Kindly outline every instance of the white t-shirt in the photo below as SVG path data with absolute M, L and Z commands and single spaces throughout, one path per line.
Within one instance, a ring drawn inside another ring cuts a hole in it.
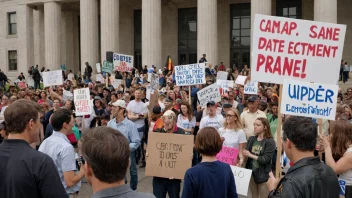
M 130 101 L 126 109 L 127 109 L 127 111 L 134 113 L 136 115 L 138 115 L 148 113 L 148 109 L 144 102 L 141 101 L 137 102 L 135 100 L 131 100 L 133 101 Z M 137 129 L 143 127 L 145 125 L 144 120 L 145 119 L 138 119 L 134 121 L 133 121 L 136 125 Z
M 213 127 L 217 130 L 222 127 L 223 127 L 224 121 L 224 119 L 222 115 L 216 114 L 216 116 L 212 118 L 209 117 L 209 115 L 202 118 L 200 124 L 199 129 L 201 129 L 205 127 Z
M 245 132 L 241 129 L 237 131 L 236 131 L 232 129 L 228 129 L 220 128 L 218 131 L 220 135 L 220 137 L 224 137 L 225 139 L 223 143 L 223 146 L 239 149 L 239 145 L 242 143 L 246 143 L 247 141 Z
M 72 81 L 74 78 L 74 74 L 70 73 L 67 75 L 67 80 L 68 80 Z
M 178 116 L 177 123 L 177 127 L 188 129 L 194 128 L 196 124 L 196 120 L 194 116 L 190 122 L 188 118 L 184 119 L 182 115 L 180 113 Z

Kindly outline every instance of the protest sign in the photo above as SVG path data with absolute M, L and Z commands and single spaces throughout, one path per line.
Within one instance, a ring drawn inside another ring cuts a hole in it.
M 18 88 L 21 89 L 25 89 L 27 87 L 26 82 L 22 81 L 19 81 L 17 84 Z
M 172 134 L 164 133 L 150 132 L 148 138 L 148 155 L 146 165 L 146 169 L 145 176 L 154 176 L 158 177 L 167 178 L 183 179 L 187 169 L 191 168 L 192 157 L 193 153 L 193 148 L 194 136 L 190 135 Z
M 221 97 L 218 85 L 215 83 L 211 85 L 204 88 L 197 92 L 198 99 L 200 103 L 201 106 L 204 107 L 206 106 L 207 102 L 212 101 L 216 102 L 220 102 L 221 101 Z
M 152 90 L 159 90 L 159 75 L 152 73 L 151 76 L 150 82 L 150 86 Z
M 42 75 L 44 87 L 46 87 L 56 85 L 62 85 L 63 83 L 62 71 L 60 70 L 56 70 L 54 71 L 42 72 Z
M 328 84 L 335 84 L 338 79 L 340 64 L 342 57 L 343 47 L 346 29 L 345 25 L 326 23 L 314 21 L 299 20 L 290 18 L 268 16 L 256 14 L 254 19 L 252 43 L 252 63 L 251 72 L 252 80 L 263 82 L 267 82 L 283 84 L 284 79 L 291 79 L 309 82 L 316 82 Z
M 234 166 L 230 166 L 234 175 L 236 186 L 236 192 L 241 195 L 246 196 L 247 196 L 248 192 L 249 184 L 252 173 L 252 170 L 247 169 Z
M 96 81 L 99 81 L 101 83 L 105 83 L 105 79 L 102 74 L 96 74 Z
M 217 79 L 226 80 L 227 80 L 228 72 L 220 71 L 218 71 L 217 74 Z
M 206 83 L 205 76 L 205 65 L 203 64 L 191 64 L 189 65 L 185 65 L 175 66 L 175 75 L 176 85 L 179 86 L 187 86 L 191 85 L 204 84 Z
M 63 97 L 62 97 L 64 101 L 69 100 L 73 101 L 73 96 L 72 92 L 64 90 L 63 91 Z
M 331 85 L 316 83 L 310 83 L 299 81 L 286 79 L 283 86 L 281 108 L 281 113 L 286 114 L 308 117 L 335 120 L 336 108 L 337 103 L 338 85 Z
M 114 79 L 112 85 L 113 83 L 113 86 L 115 89 L 119 87 L 119 85 L 123 84 L 122 83 L 122 79 Z
M 235 82 L 237 84 L 244 85 L 247 78 L 247 76 L 238 75 Z
M 32 76 L 27 76 L 26 79 L 28 87 L 34 87 L 34 78 L 33 80 Z
M 258 83 L 255 81 L 249 81 L 248 83 L 244 85 L 244 94 L 257 95 L 258 93 Z
M 103 62 L 102 71 L 105 72 L 112 74 L 113 70 L 113 63 L 106 61 Z
M 216 160 L 224 162 L 230 165 L 236 165 L 237 163 L 238 149 L 224 146 L 222 146 L 222 150 L 216 155 Z
M 96 63 L 96 65 L 97 73 L 101 73 L 101 67 L 100 63 Z
M 115 67 L 116 70 L 119 71 L 127 72 L 131 72 L 133 68 L 133 56 L 123 54 L 119 54 L 115 53 L 113 55 L 113 63 Z
M 75 110 L 75 114 L 76 116 L 89 115 L 91 114 L 93 109 L 93 105 L 90 100 L 90 93 L 89 88 L 81 88 L 83 89 L 78 89 L 74 90 L 74 98 Z
M 229 91 L 230 87 L 232 89 L 234 85 L 234 81 L 230 80 L 223 80 L 217 79 L 217 81 L 216 82 L 219 87 L 220 89 L 221 87 L 221 94 L 223 94 Z

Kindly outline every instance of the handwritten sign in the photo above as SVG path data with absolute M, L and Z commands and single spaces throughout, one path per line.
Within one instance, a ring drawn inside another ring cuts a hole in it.
M 222 94 L 228 92 L 231 87 L 232 89 L 234 85 L 234 81 L 230 80 L 223 80 L 217 79 L 217 81 L 216 82 L 219 87 L 220 89 L 221 87 L 222 93 Z
M 284 79 L 291 79 L 308 82 L 316 82 L 330 84 L 334 84 L 337 82 L 339 75 L 340 62 L 342 58 L 344 40 L 346 29 L 345 25 L 332 24 L 314 21 L 299 20 L 290 18 L 260 15 L 256 14 L 254 22 L 252 42 L 252 60 L 253 65 L 251 68 L 252 79 L 261 82 L 270 82 L 279 84 L 283 84 Z
M 113 63 L 105 61 L 103 62 L 102 71 L 105 72 L 112 74 L 113 72 Z
M 43 81 L 44 87 L 52 86 L 57 85 L 62 85 L 63 83 L 62 71 L 60 70 L 56 70 L 54 71 L 42 72 Z
M 204 84 L 206 83 L 205 76 L 205 64 L 203 63 L 199 63 L 201 64 L 195 64 L 185 65 L 175 66 L 175 73 L 176 85 L 179 86 L 186 86 L 191 85 Z
M 22 81 L 19 81 L 17 84 L 18 88 L 21 89 L 25 89 L 27 87 L 26 82 Z
M 150 131 L 148 139 L 148 155 L 145 176 L 155 176 L 159 177 L 168 178 L 172 177 L 176 179 L 183 179 L 186 171 L 188 169 L 191 167 L 191 161 L 193 153 L 193 145 L 194 137 L 189 135 L 172 134 L 151 132 Z
M 247 196 L 248 192 L 249 184 L 252 173 L 252 170 L 247 169 L 234 166 L 230 166 L 234 175 L 236 186 L 236 192 L 241 195 Z
M 227 80 L 228 72 L 220 71 L 218 71 L 217 74 L 217 79 L 226 80 Z
M 201 106 L 204 107 L 206 106 L 207 102 L 212 101 L 216 102 L 220 102 L 221 101 L 221 97 L 218 85 L 215 83 L 211 85 L 204 88 L 197 92 L 198 99 L 200 103 Z
M 69 100 L 73 101 L 74 97 L 73 98 L 73 93 L 69 91 L 63 90 L 63 97 L 62 97 L 64 101 Z
M 90 100 L 90 93 L 89 88 L 81 88 L 83 89 L 78 89 L 74 90 L 74 96 L 75 112 L 76 116 L 89 115 L 91 114 L 93 109 L 93 105 Z
M 244 85 L 244 94 L 257 95 L 258 93 L 258 83 L 255 81 L 249 81 L 248 83 Z
M 224 146 L 222 146 L 222 150 L 216 155 L 216 159 L 220 161 L 224 162 L 230 165 L 236 165 L 237 163 L 238 149 Z
M 98 81 L 102 83 L 105 83 L 105 79 L 102 74 L 96 74 L 96 81 Z
M 112 85 L 113 83 L 113 86 L 115 89 L 119 87 L 119 85 L 123 84 L 122 83 L 122 79 L 114 79 Z
M 324 119 L 335 120 L 336 109 L 338 89 L 338 85 L 329 85 L 317 83 L 309 83 L 305 82 L 286 79 L 284 82 L 283 88 L 281 110 L 282 114 L 287 114 L 301 116 L 316 118 L 320 118 Z
M 119 71 L 128 72 L 132 72 L 133 66 L 133 56 L 123 54 L 119 54 L 115 53 L 113 55 L 113 63 L 115 67 L 116 70 Z
M 236 79 L 235 83 L 240 85 L 244 85 L 247 78 L 247 76 L 238 75 Z
M 97 73 L 101 73 L 101 64 L 100 63 L 96 63 L 96 65 Z
M 153 91 L 155 90 L 159 90 L 159 75 L 152 73 L 151 76 L 150 82 L 150 86 Z

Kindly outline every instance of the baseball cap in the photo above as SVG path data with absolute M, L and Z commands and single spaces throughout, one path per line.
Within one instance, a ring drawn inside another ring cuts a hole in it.
M 248 102 L 256 102 L 257 100 L 257 96 L 251 96 L 248 98 Z
M 126 104 L 124 100 L 118 100 L 110 105 L 117 107 L 126 108 Z
M 224 105 L 223 103 L 223 108 L 232 108 L 234 106 L 232 104 L 226 103 Z
M 205 106 L 209 107 L 210 106 L 214 106 L 215 104 L 215 102 L 214 101 L 210 101 L 206 103 L 208 104 Z

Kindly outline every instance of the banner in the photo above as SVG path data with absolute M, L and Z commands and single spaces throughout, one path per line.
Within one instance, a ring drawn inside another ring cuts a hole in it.
M 201 106 L 204 107 L 206 106 L 207 102 L 212 101 L 213 101 L 216 103 L 221 101 L 221 97 L 218 85 L 215 83 L 211 85 L 204 88 L 197 92 L 198 99 Z
M 19 89 L 23 89 L 27 88 L 26 82 L 22 81 L 18 81 L 20 82 L 17 82 L 17 85 Z
M 123 54 L 119 54 L 115 53 L 113 55 L 113 63 L 117 71 L 127 72 L 131 72 L 133 68 L 133 56 Z
M 259 94 L 258 93 L 258 82 L 254 81 L 249 81 L 248 83 L 244 85 L 244 94 L 255 95 Z
M 228 72 L 220 71 L 218 71 L 217 74 L 217 79 L 226 80 L 227 80 Z
M 192 135 L 170 134 L 164 133 L 150 132 L 148 139 L 148 155 L 146 165 L 145 175 L 166 178 L 184 179 L 185 172 L 191 167 L 193 152 L 193 146 L 194 138 Z
M 252 174 L 252 170 L 247 169 L 234 166 L 230 166 L 234 175 L 236 186 L 236 192 L 241 195 L 246 196 L 247 196 L 248 192 L 250 179 Z
M 62 85 L 63 83 L 62 71 L 61 70 L 58 70 L 54 71 L 42 72 L 42 75 L 44 87 L 47 87 L 57 85 Z
M 93 109 L 93 105 L 91 100 L 90 99 L 90 93 L 89 88 L 81 88 L 83 89 L 78 89 L 74 90 L 74 96 L 75 114 L 77 116 L 89 115 L 92 113 Z
M 96 65 L 97 73 L 101 73 L 101 67 L 100 63 L 96 63 Z
M 324 119 L 335 120 L 336 108 L 337 103 L 338 85 L 331 85 L 316 83 L 309 83 L 305 82 L 286 79 L 284 82 L 282 96 L 281 109 L 281 113 L 286 114 L 308 117 L 315 118 L 320 118 Z
M 105 72 L 112 74 L 113 72 L 113 63 L 105 61 L 103 62 L 102 71 Z
M 256 14 L 254 19 L 252 43 L 252 55 L 251 78 L 256 81 L 283 84 L 284 79 L 290 79 L 308 82 L 316 82 L 328 84 L 334 84 L 338 81 L 344 41 L 346 29 L 345 25 L 326 23 L 314 21 L 299 20 L 290 18 L 268 16 Z
M 237 163 L 238 149 L 224 146 L 222 146 L 222 150 L 216 155 L 216 160 L 224 162 L 230 165 L 236 165 Z
M 64 101 L 69 100 L 73 101 L 74 97 L 73 98 L 73 93 L 69 91 L 63 90 L 63 97 L 62 97 Z
M 203 63 L 199 63 L 201 64 L 195 64 L 185 65 L 175 66 L 175 75 L 176 85 L 179 86 L 187 86 L 191 85 L 204 84 L 206 83 L 205 76 L 205 64 Z
M 220 94 L 223 94 L 229 91 L 230 87 L 232 90 L 234 86 L 234 81 L 230 80 L 223 80 L 217 79 L 217 81 L 216 82 L 219 87 L 220 88 L 221 88 L 222 93 Z

